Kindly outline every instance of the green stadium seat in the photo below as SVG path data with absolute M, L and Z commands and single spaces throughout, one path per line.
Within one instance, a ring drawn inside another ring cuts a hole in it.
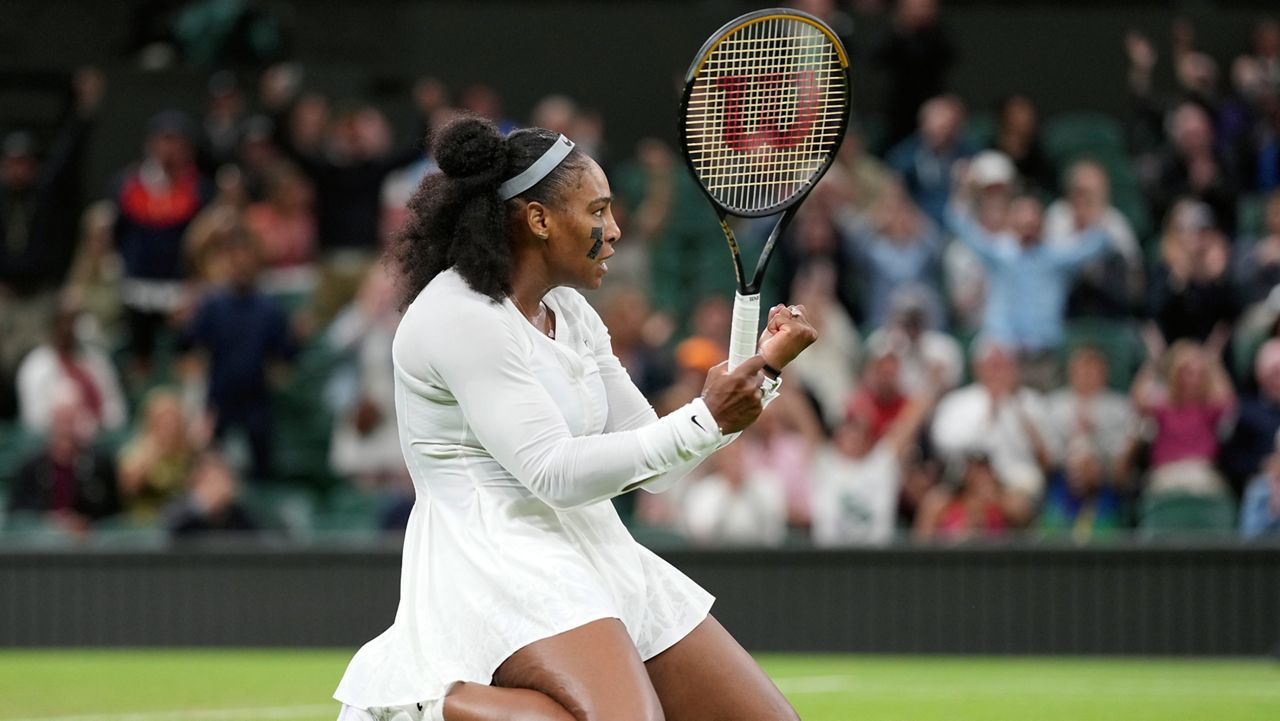
M 325 535 L 362 536 L 377 535 L 380 512 L 383 505 L 382 497 L 345 484 L 340 484 L 330 489 L 315 521 L 315 531 Z
M 5 519 L 3 531 L 0 535 L 0 544 L 7 548 L 31 548 L 48 549 L 65 548 L 75 546 L 78 541 L 77 537 L 63 528 L 49 522 L 42 513 L 20 511 L 8 515 Z
M 261 483 L 243 485 L 241 500 L 251 516 L 263 529 L 284 531 L 290 535 L 306 537 L 313 530 L 317 509 L 316 493 L 310 488 L 294 484 L 280 483 Z
M 1125 132 L 1121 122 L 1111 115 L 1092 112 L 1073 112 L 1052 117 L 1045 125 L 1044 135 L 1046 152 L 1061 164 L 1081 155 L 1112 151 L 1124 153 L 1126 148 Z
M 7 489 L 11 484 L 22 463 L 40 448 L 42 440 L 41 435 L 30 432 L 17 423 L 0 424 L 0 490 Z
M 1155 493 L 1142 498 L 1139 513 L 1139 530 L 1146 536 L 1164 536 L 1194 532 L 1205 533 L 1228 533 L 1235 529 L 1235 501 L 1228 495 L 1200 495 L 1184 493 Z

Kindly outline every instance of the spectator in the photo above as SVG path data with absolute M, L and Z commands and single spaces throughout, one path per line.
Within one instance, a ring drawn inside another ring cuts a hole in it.
M 157 388 L 149 393 L 143 407 L 141 428 L 118 454 L 117 472 L 120 492 L 125 508 L 135 518 L 147 521 L 156 519 L 164 507 L 183 493 L 200 445 L 195 439 L 177 394 L 165 388 Z
M 246 120 L 246 102 L 235 75 L 226 69 L 212 73 L 208 81 L 206 110 L 201 129 L 198 157 L 203 172 L 210 175 L 226 164 L 234 162 Z
M 149 371 L 159 336 L 172 313 L 177 310 L 182 300 L 186 275 L 183 238 L 188 226 L 213 196 L 213 188 L 200 174 L 195 163 L 193 140 L 195 127 L 185 114 L 170 109 L 155 116 L 148 122 L 144 157 L 141 162 L 123 171 L 113 183 L 111 196 L 118 212 L 113 240 L 123 260 L 125 274 L 122 293 L 134 371 L 143 375 Z
M 504 115 L 502 105 L 502 98 L 491 86 L 481 83 L 475 83 L 463 89 L 459 97 L 459 103 L 460 109 L 469 114 L 488 119 L 494 123 L 504 135 L 518 128 L 517 123 Z M 568 135 L 570 131 L 563 131 Z
M 255 479 L 270 479 L 273 471 L 272 417 L 268 372 L 273 362 L 290 360 L 298 351 L 284 314 L 276 304 L 259 290 L 256 284 L 258 261 L 257 251 L 250 236 L 241 228 L 231 236 L 227 249 L 231 283 L 226 287 L 210 293 L 201 303 L 183 338 L 183 347 L 203 352 L 207 358 L 208 376 L 208 406 L 215 419 L 214 435 L 221 440 L 230 429 L 241 429 L 247 434 L 253 457 L 252 473 Z
M 866 212 L 876 205 L 882 192 L 895 185 L 893 171 L 868 150 L 862 130 L 856 120 L 851 120 L 843 142 L 839 148 L 836 166 L 843 170 L 849 185 L 849 194 L 848 201 L 858 212 Z
M 184 238 L 189 288 L 209 287 L 227 283 L 230 278 L 226 248 L 232 236 L 243 230 L 247 198 L 242 182 L 243 176 L 235 166 L 222 166 L 216 177 L 217 195 L 212 203 L 205 207 L 190 224 Z M 180 325 L 189 311 L 192 294 L 188 293 L 178 308 L 168 319 L 171 324 Z
M 936 449 L 947 461 L 956 464 L 972 452 L 982 451 L 1001 486 L 1000 495 L 1005 517 L 1016 525 L 1028 524 L 1045 487 L 1045 471 L 1053 466 L 1055 456 L 1051 447 L 1053 437 L 1046 422 L 1048 414 L 1043 396 L 1020 383 L 1018 369 L 1011 350 L 992 341 L 975 342 L 973 353 L 975 383 L 950 392 L 942 397 L 932 423 L 931 436 Z M 967 469 L 972 463 L 960 467 Z
M 811 439 L 824 433 L 819 417 L 803 396 L 797 394 L 776 400 L 768 413 L 762 413 L 750 432 L 746 449 L 746 465 L 770 474 L 777 480 L 783 496 L 786 524 L 790 531 L 798 536 L 807 536 L 812 524 L 813 502 Z
M 76 72 L 73 82 L 73 99 L 59 134 L 46 157 L 40 160 L 34 137 L 24 132 L 9 133 L 0 144 L 0 329 L 0 419 L 14 417 L 17 399 L 12 394 L 14 374 L 21 359 L 40 341 L 55 310 L 57 289 L 63 282 L 73 258 L 77 236 L 76 220 L 80 211 L 85 148 L 91 125 L 106 90 L 102 74 L 91 69 Z
M 1044 241 L 1039 200 L 1022 195 L 1010 206 L 1010 237 L 992 235 L 975 222 L 962 200 L 949 208 L 948 221 L 959 239 L 981 258 L 988 272 L 988 292 L 984 314 L 983 333 L 991 339 L 1017 350 L 1024 377 L 1030 385 L 1044 391 L 1055 386 L 1056 367 L 1055 350 L 1063 340 L 1066 301 L 1070 282 L 1079 267 L 1105 248 L 1106 236 L 1096 227 L 1097 217 L 1088 218 L 1087 229 L 1079 242 L 1072 244 Z
M 918 288 L 931 299 L 930 328 L 942 325 L 943 311 L 936 289 L 941 287 L 941 266 L 943 243 L 938 227 L 915 207 L 900 186 L 892 185 L 884 191 L 871 214 L 844 213 L 838 220 L 845 237 L 852 244 L 856 261 L 861 270 L 862 302 L 865 323 L 871 328 L 880 328 L 888 319 L 890 302 L 896 291 L 906 287 Z
M 1262 302 L 1280 282 L 1280 190 L 1275 190 L 1268 196 L 1265 204 L 1263 236 L 1238 250 L 1234 276 L 1240 291 L 1240 300 L 1248 305 Z
M 845 405 L 857 382 L 857 367 L 863 350 L 858 330 L 835 297 L 836 273 L 829 263 L 813 263 L 796 277 L 791 296 L 792 300 L 805 306 L 809 320 L 819 332 L 819 339 L 788 366 L 788 377 L 797 382 L 812 399 L 823 422 L 830 425 L 840 422 L 845 412 Z
M 1263 17 L 1254 27 L 1252 56 L 1259 66 L 1265 82 L 1273 89 L 1280 90 L 1280 22 L 1273 17 Z
M 940 390 L 935 386 L 916 397 L 898 414 L 877 441 L 872 441 L 871 424 L 855 412 L 836 430 L 831 445 L 819 444 L 820 439 L 814 439 L 816 450 L 813 466 L 813 539 L 818 546 L 832 546 L 865 543 L 887 543 L 893 539 L 903 477 L 923 424 L 931 412 Z
M 836 193 L 821 194 L 815 193 L 813 202 L 804 204 L 779 241 L 775 262 L 780 268 L 768 274 L 776 279 L 783 290 L 778 296 L 786 297 L 786 289 L 795 289 L 806 282 L 800 278 L 816 266 L 824 267 L 822 284 L 830 286 L 830 294 L 854 325 L 863 321 L 864 311 L 857 289 L 859 273 L 853 247 L 844 242 L 836 223 L 833 204 L 825 201 L 833 200 Z M 767 217 L 753 225 L 745 235 L 757 230 L 768 230 L 774 222 Z M 752 239 L 763 243 L 762 235 Z M 831 188 L 820 183 L 819 189 Z
M 1024 182 L 1024 191 L 1036 193 L 1053 193 L 1057 186 L 1057 170 L 1044 152 L 1040 141 L 1038 111 L 1034 102 L 1025 94 L 1012 94 L 1002 99 L 997 107 L 997 129 L 991 147 L 1007 156 L 1013 163 Z
M 1265 460 L 1258 473 L 1246 486 L 1241 504 L 1240 517 L 1242 535 L 1247 538 L 1275 537 L 1280 535 L 1280 442 L 1273 446 L 1273 451 Z
M 1155 365 L 1164 356 L 1152 334 L 1148 335 L 1149 359 L 1134 380 L 1132 394 L 1136 409 L 1154 423 L 1155 431 L 1150 450 L 1151 474 L 1144 493 L 1184 492 L 1202 494 L 1219 494 L 1226 491 L 1226 485 L 1213 464 L 1217 457 L 1219 424 L 1235 405 L 1234 391 L 1217 354 L 1194 342 L 1185 340 L 1178 341 L 1169 349 L 1163 385 L 1159 381 Z
M 269 293 L 308 293 L 314 285 L 314 273 L 311 264 L 314 259 L 316 230 L 313 209 L 313 193 L 310 182 L 294 168 L 281 164 L 267 180 L 265 201 L 249 205 L 244 214 L 245 225 L 260 241 L 265 270 L 262 284 Z
M 123 271 L 119 256 L 114 251 L 111 238 L 115 220 L 115 212 L 109 201 L 100 201 L 87 208 L 81 219 L 81 236 L 78 249 L 63 290 L 64 304 L 84 308 L 87 324 L 91 326 L 87 334 L 101 347 L 117 347 L 121 309 L 120 298 L 120 287 Z
M 888 74 L 887 106 L 888 124 L 886 147 L 891 147 L 907 137 L 914 129 L 918 111 L 927 100 L 946 91 L 946 73 L 955 61 L 956 52 L 948 35 L 939 23 L 937 0 L 898 0 L 888 38 L 874 53 L 874 59 L 885 68 Z
M 191 473 L 188 492 L 171 508 L 167 526 L 171 534 L 177 539 L 189 540 L 204 536 L 209 533 L 257 531 L 259 527 L 238 499 L 239 493 L 239 482 L 229 465 L 216 453 L 205 453 L 197 461 Z
M 624 288 L 612 290 L 602 303 L 600 314 L 609 332 L 613 351 L 639 390 L 648 398 L 653 398 L 672 382 L 673 370 L 668 359 L 659 346 L 667 333 L 660 323 L 654 323 L 648 297 L 636 288 Z
M 1052 477 L 1038 524 L 1047 533 L 1069 535 L 1074 542 L 1083 543 L 1098 537 L 1111 535 L 1122 526 L 1121 504 L 1107 469 L 1108 465 L 1100 449 L 1081 437 L 1068 444 L 1062 469 Z
M 342 311 L 326 333 L 329 345 L 346 360 L 345 367 L 331 377 L 329 390 L 337 421 L 330 446 L 330 464 L 334 470 L 368 488 L 390 487 L 394 492 L 411 493 L 411 485 L 397 433 L 392 343 L 399 320 L 394 275 L 381 266 L 373 266 L 356 299 Z
M 420 159 L 425 151 L 415 145 L 393 151 L 390 126 L 380 110 L 366 105 L 342 113 L 331 123 L 323 146 L 318 147 L 310 129 L 292 128 L 283 138 L 284 148 L 310 178 L 314 186 L 317 242 L 321 256 L 321 277 L 316 299 L 318 321 L 326 322 L 353 297 L 379 247 L 381 195 L 384 182 L 391 173 Z M 317 121 L 310 116 L 322 117 L 319 109 L 308 109 L 314 101 L 302 98 L 296 111 L 310 125 Z
M 276 176 L 282 167 L 290 164 L 275 140 L 277 131 L 274 122 L 269 117 L 262 115 L 255 115 L 246 120 L 240 137 L 235 160 L 235 166 L 240 169 L 243 184 L 247 198 L 252 202 L 260 202 L 266 199 L 269 180 Z
M 944 220 L 944 212 L 951 194 L 954 164 L 973 153 L 963 136 L 964 106 L 956 96 L 944 95 L 932 99 L 920 107 L 919 130 L 893 147 L 887 155 L 887 164 L 901 175 L 906 188 L 914 201 L 929 218 L 940 226 Z
M 954 490 L 939 486 L 926 495 L 916 519 L 914 530 L 915 537 L 924 540 L 937 538 L 958 541 L 984 536 L 989 537 L 1001 535 L 1014 525 L 1008 516 L 1007 503 L 1008 488 L 999 477 L 989 455 L 982 451 L 973 450 L 963 456 L 958 487 Z
M 1045 212 L 1045 236 L 1052 242 L 1069 244 L 1079 242 L 1080 233 L 1085 230 L 1091 218 L 1097 218 L 1098 225 L 1107 238 L 1108 247 L 1102 254 L 1082 266 L 1070 291 L 1067 308 L 1068 317 L 1094 317 L 1125 318 L 1133 316 L 1140 310 L 1145 299 L 1144 258 L 1137 237 L 1125 216 L 1111 204 L 1109 179 L 1104 168 L 1096 161 L 1085 159 L 1071 165 L 1066 176 L 1066 196 L 1055 200 Z
M 1260 347 L 1254 359 L 1254 370 L 1259 390 L 1242 398 L 1233 429 L 1220 455 L 1222 468 L 1235 490 L 1240 491 L 1246 482 L 1260 472 L 1265 459 L 1275 451 L 1275 440 L 1280 428 L 1280 339 L 1272 338 Z
M 77 321 L 82 315 L 79 308 L 65 306 L 58 310 L 52 322 L 48 339 L 28 354 L 19 368 L 17 376 L 19 401 L 23 424 L 28 430 L 39 433 L 47 431 L 52 418 L 57 389 L 68 388 L 81 404 L 96 427 L 109 430 L 121 429 L 127 421 L 126 403 L 115 368 L 105 353 L 80 341 L 76 332 Z
M 1227 238 L 1213 226 L 1212 216 L 1208 206 L 1193 200 L 1178 201 L 1170 210 L 1160 248 L 1161 259 L 1152 275 L 1150 314 L 1167 341 L 1183 339 L 1205 342 L 1215 333 L 1226 333 L 1240 314 L 1239 299 L 1227 273 L 1229 262 L 1229 250 Z
M 1053 434 L 1055 447 L 1066 448 L 1083 443 L 1104 467 L 1103 472 L 1109 477 L 1126 448 L 1135 428 L 1136 418 L 1129 398 L 1107 388 L 1108 364 L 1106 356 L 1096 347 L 1082 346 L 1072 351 L 1068 363 L 1068 386 L 1049 395 L 1047 421 Z
M 1175 109 L 1168 119 L 1170 142 L 1161 155 L 1156 176 L 1147 182 L 1146 192 L 1157 216 L 1162 217 L 1169 211 L 1177 198 L 1191 197 L 1208 205 L 1227 235 L 1233 235 L 1236 228 L 1236 204 L 1239 187 L 1234 170 L 1226 159 L 1216 150 L 1212 119 L 1203 107 L 1193 102 L 1184 102 Z
M 745 443 L 739 442 L 723 447 L 707 463 L 710 468 L 708 474 L 690 482 L 681 502 L 681 525 L 691 540 L 701 545 L 779 546 L 786 538 L 786 513 L 782 482 L 770 470 L 747 463 Z
M 900 384 L 900 351 L 895 337 L 885 336 L 875 345 L 868 345 L 868 357 L 862 372 L 862 381 L 849 399 L 846 409 L 845 418 L 857 418 L 867 426 L 866 433 L 870 444 L 876 444 L 907 406 L 910 399 L 902 391 Z
M 54 526 L 76 533 L 85 532 L 92 522 L 117 513 L 119 507 L 114 465 L 109 457 L 95 450 L 93 445 L 97 430 L 94 420 L 73 390 L 65 388 L 50 390 L 53 399 L 48 432 L 43 448 L 36 455 L 22 464 L 17 473 L 9 497 L 9 509 L 13 512 L 28 512 L 39 514 Z
M 965 167 L 957 170 L 957 175 L 968 178 L 976 191 L 973 198 L 975 218 L 983 230 L 994 235 L 1002 235 L 1008 232 L 1009 210 L 1013 198 L 1012 189 L 1017 180 L 1015 168 L 1008 157 L 998 151 L 987 150 L 977 154 Z M 949 296 L 956 322 L 965 330 L 979 331 L 981 326 L 987 291 L 987 273 L 980 258 L 963 243 L 950 243 L 946 250 L 944 258 Z
M 939 381 L 944 391 L 958 386 L 964 371 L 963 353 L 958 342 L 947 333 L 930 329 L 927 322 L 928 311 L 926 298 L 913 288 L 898 291 L 891 301 L 889 324 L 868 336 L 867 345 L 871 347 L 882 347 L 887 343 L 897 350 L 899 361 L 899 386 L 906 394 L 915 396 L 927 391 L 931 385 L 931 375 L 935 372 L 940 373 Z

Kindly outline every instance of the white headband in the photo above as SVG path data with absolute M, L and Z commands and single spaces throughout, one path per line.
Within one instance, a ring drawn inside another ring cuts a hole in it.
M 532 187 L 545 177 L 565 159 L 576 145 L 562 134 L 545 153 L 528 168 L 514 177 L 502 183 L 497 191 L 501 199 L 505 201 L 513 198 Z

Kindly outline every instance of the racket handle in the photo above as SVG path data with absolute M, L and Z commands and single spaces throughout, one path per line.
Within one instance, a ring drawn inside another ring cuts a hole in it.
M 739 293 L 735 293 L 730 344 L 729 370 L 734 368 L 757 353 L 760 294 L 743 295 Z

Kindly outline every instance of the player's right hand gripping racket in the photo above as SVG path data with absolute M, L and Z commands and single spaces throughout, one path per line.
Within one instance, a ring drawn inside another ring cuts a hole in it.
M 775 245 L 804 198 L 830 166 L 843 139 L 851 109 L 847 53 L 833 31 L 818 18 L 786 8 L 751 12 L 728 23 L 706 41 L 689 69 L 680 110 L 680 140 L 685 159 L 717 213 L 732 255 L 738 285 L 734 307 L 729 364 L 732 369 L 757 352 L 760 290 L 763 275 Z M 765 244 L 750 280 L 746 277 L 739 247 L 726 216 L 759 217 L 782 213 Z

